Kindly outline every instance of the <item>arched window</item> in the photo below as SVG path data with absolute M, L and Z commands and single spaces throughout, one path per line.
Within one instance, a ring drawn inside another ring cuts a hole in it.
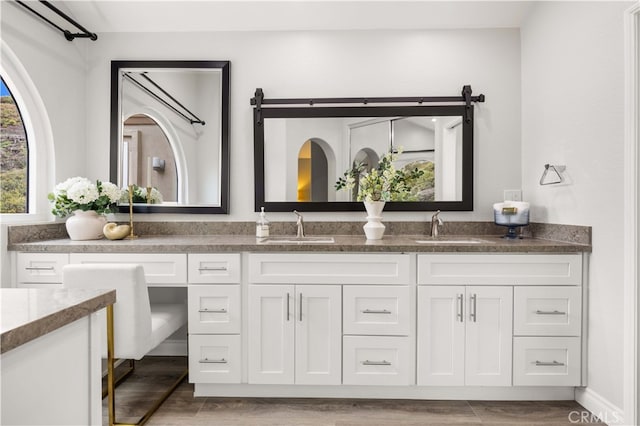
M 0 158 L 3 162 L 1 183 L 3 198 L 5 194 L 5 171 L 13 170 L 15 174 L 20 174 L 21 189 L 17 190 L 24 199 L 21 209 L 12 210 L 9 203 L 0 205 L 0 214 L 4 223 L 15 223 L 51 219 L 50 206 L 47 195 L 54 187 L 55 163 L 51 124 L 42 98 L 28 71 L 5 41 L 0 39 L 0 75 L 6 91 L 13 99 L 13 104 L 19 111 L 18 115 L 22 123 L 23 145 L 25 158 L 22 164 L 5 164 L 4 160 L 12 158 L 9 154 L 10 146 L 20 145 L 17 127 L 14 121 L 7 120 L 7 137 L 18 139 L 15 144 L 5 144 L 5 114 L 15 118 L 15 114 L 9 112 L 14 107 L 2 104 L 2 145 L 0 149 Z
M 11 88 L 7 87 L 4 78 L 0 75 L 0 209 L 0 213 L 28 213 L 29 209 L 29 181 L 28 177 L 29 155 L 27 136 L 20 109 L 12 93 Z

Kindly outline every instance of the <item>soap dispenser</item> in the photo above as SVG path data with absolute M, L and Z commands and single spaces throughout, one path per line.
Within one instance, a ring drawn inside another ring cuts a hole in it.
M 265 215 L 264 207 L 261 207 L 261 211 L 260 216 L 256 223 L 256 237 L 260 238 L 269 237 L 269 232 L 270 226 L 269 222 L 266 218 L 266 213 Z

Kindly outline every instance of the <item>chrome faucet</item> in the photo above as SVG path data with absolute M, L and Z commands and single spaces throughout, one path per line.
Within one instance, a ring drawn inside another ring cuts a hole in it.
M 297 217 L 297 223 L 296 221 L 297 229 L 297 238 L 301 238 L 305 236 L 304 233 L 304 228 L 303 217 L 298 211 L 294 210 L 293 212 Z
M 438 237 L 439 229 L 438 227 L 443 225 L 443 220 L 439 217 L 440 211 L 439 209 L 437 212 L 432 215 L 431 222 L 431 234 L 432 238 L 436 238 Z

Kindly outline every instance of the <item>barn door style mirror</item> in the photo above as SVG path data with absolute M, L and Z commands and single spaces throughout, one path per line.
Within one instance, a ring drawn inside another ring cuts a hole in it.
M 348 170 L 357 169 L 357 173 L 366 173 L 388 152 L 399 153 L 394 164 L 395 169 L 422 170 L 420 178 L 414 181 L 410 196 L 406 200 L 387 202 L 384 209 L 388 211 L 473 211 L 473 102 L 484 102 L 484 95 L 471 96 L 471 86 L 464 86 L 461 96 L 451 97 L 286 99 L 265 99 L 262 89 L 257 89 L 252 102 L 254 113 L 255 211 L 264 206 L 267 211 L 355 211 L 364 210 L 362 203 L 357 201 L 357 186 L 350 191 L 336 190 L 335 183 Z

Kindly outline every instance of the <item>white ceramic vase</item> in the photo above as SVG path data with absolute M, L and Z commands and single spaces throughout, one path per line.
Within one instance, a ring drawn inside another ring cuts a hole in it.
M 369 202 L 365 201 L 364 203 L 367 214 L 367 223 L 363 227 L 367 239 L 372 240 L 377 240 L 382 239 L 385 229 L 385 225 L 381 223 L 382 213 L 385 203 L 384 201 L 377 201 Z
M 96 211 L 90 210 L 89 211 L 75 210 L 73 215 L 67 218 L 66 223 L 67 232 L 71 240 L 94 240 L 104 238 L 103 229 L 107 221 L 106 217 L 103 215 L 99 215 Z

